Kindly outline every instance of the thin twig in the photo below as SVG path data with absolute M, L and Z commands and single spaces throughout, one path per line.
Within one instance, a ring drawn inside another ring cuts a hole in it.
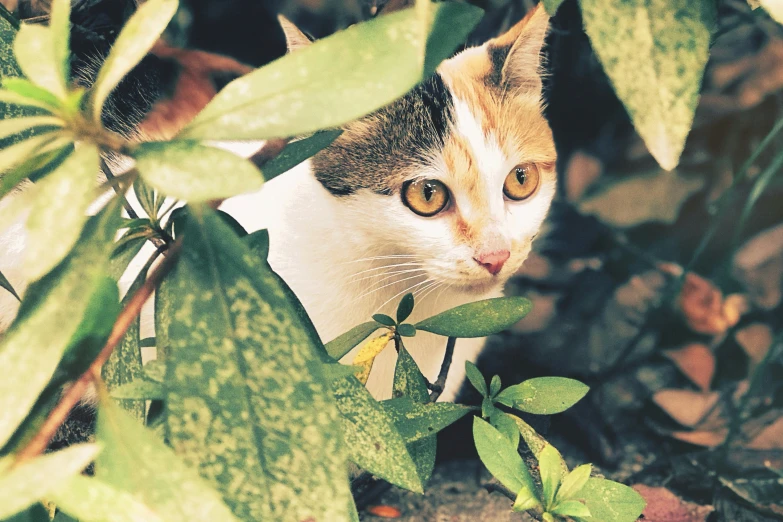
M 513 501 L 517 500 L 516 499 L 516 495 L 510 490 L 501 484 L 493 481 L 494 482 L 489 482 L 483 485 L 487 492 L 490 493 L 496 492 L 501 494 Z
M 110 168 L 102 156 L 100 158 L 100 168 L 108 182 L 112 183 L 114 189 L 118 196 L 122 198 L 122 203 L 124 208 L 128 214 L 129 218 L 138 220 L 139 216 L 135 211 L 130 204 L 123 190 L 118 185 L 113 183 L 116 178 L 113 174 Z
M 436 380 L 431 386 L 430 402 L 436 402 L 444 390 L 446 381 L 452 361 L 456 341 L 456 337 L 449 337 L 447 342 L 446 349 L 440 371 Z
M 99 375 L 101 368 L 109 358 L 116 346 L 120 344 L 128 329 L 139 315 L 143 306 L 169 271 L 174 267 L 182 243 L 174 243 L 169 249 L 169 254 L 160 265 L 153 270 L 146 281 L 130 299 L 119 315 L 104 347 L 89 367 L 72 386 L 68 388 L 36 434 L 16 455 L 16 464 L 37 456 L 45 451 L 49 443 L 60 427 L 66 420 L 70 412 L 79 402 L 95 375 Z M 162 251 L 158 250 L 153 255 L 157 256 Z

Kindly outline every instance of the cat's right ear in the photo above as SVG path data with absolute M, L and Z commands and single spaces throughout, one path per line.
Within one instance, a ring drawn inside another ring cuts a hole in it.
M 311 44 L 311 39 L 289 20 L 282 15 L 278 15 L 278 19 L 285 36 L 287 50 L 289 53 Z

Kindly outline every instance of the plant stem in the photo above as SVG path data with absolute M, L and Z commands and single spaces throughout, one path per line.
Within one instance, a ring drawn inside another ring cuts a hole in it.
M 120 344 L 128 329 L 139 315 L 144 304 L 174 265 L 178 256 L 181 246 L 179 242 L 173 244 L 169 249 L 169 255 L 165 257 L 164 261 L 153 270 L 143 285 L 130 299 L 117 318 L 110 334 L 104 347 L 86 371 L 66 390 L 58 403 L 51 412 L 35 436 L 15 455 L 17 464 L 35 457 L 43 453 L 61 425 L 65 422 L 71 410 L 78 404 L 89 385 L 95 378 L 100 376 L 101 367 L 109 358 L 116 346 Z M 152 254 L 156 257 L 163 251 L 159 250 Z
M 446 349 L 440 371 L 436 380 L 431 386 L 432 391 L 430 395 L 430 402 L 436 402 L 445 389 L 445 385 L 449 370 L 452 362 L 456 339 L 455 337 L 449 337 L 447 342 Z

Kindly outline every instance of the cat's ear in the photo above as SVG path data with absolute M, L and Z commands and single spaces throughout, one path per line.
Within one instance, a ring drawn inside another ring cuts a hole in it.
M 285 36 L 287 51 L 292 52 L 309 45 L 312 43 L 308 36 L 304 33 L 289 20 L 282 15 L 278 15 L 278 19 Z
M 515 88 L 529 92 L 541 91 L 542 87 L 542 51 L 549 26 L 549 18 L 542 4 L 538 4 L 527 16 L 502 35 L 487 42 L 486 47 L 491 62 L 492 72 L 490 76 L 490 80 L 500 86 Z

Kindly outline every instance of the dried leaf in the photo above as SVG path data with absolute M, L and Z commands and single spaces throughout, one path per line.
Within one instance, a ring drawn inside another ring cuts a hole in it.
M 644 498 L 647 503 L 643 513 L 646 520 L 658 522 L 706 522 L 708 517 L 714 510 L 713 506 L 704 506 L 684 501 L 667 489 L 662 487 L 651 487 L 641 484 L 637 484 L 632 487 Z
M 674 438 L 695 445 L 713 448 L 718 446 L 724 442 L 728 433 L 728 428 L 722 428 L 711 431 L 706 431 L 674 432 L 669 435 Z
M 745 312 L 741 299 L 735 298 L 724 300 L 721 291 L 711 282 L 690 271 L 686 276 L 678 301 L 680 309 L 685 318 L 688 325 L 694 332 L 710 335 L 721 335 L 737 323 L 740 317 Z
M 677 172 L 657 171 L 651 174 L 645 174 L 624 178 L 605 189 L 580 201 L 577 205 L 581 213 L 593 215 L 611 226 L 626 228 L 650 222 L 658 222 L 672 224 L 677 218 L 680 208 L 691 195 L 703 188 L 704 178 L 681 175 Z
M 758 450 L 778 450 L 783 449 L 783 416 L 765 428 L 751 441 L 745 446 L 749 449 Z
M 681 424 L 688 427 L 695 427 L 717 403 L 721 395 L 717 392 L 707 393 L 681 389 L 664 389 L 657 392 L 653 395 L 653 401 L 675 420 Z
M 749 369 L 749 374 L 752 374 L 754 369 L 764 358 L 772 344 L 773 340 L 773 333 L 771 329 L 768 325 L 761 323 L 755 323 L 739 330 L 735 334 L 735 339 L 749 357 L 751 363 Z
M 716 365 L 715 356 L 706 345 L 699 343 L 692 343 L 675 350 L 667 350 L 662 353 L 676 365 L 678 369 L 704 392 L 709 391 Z

